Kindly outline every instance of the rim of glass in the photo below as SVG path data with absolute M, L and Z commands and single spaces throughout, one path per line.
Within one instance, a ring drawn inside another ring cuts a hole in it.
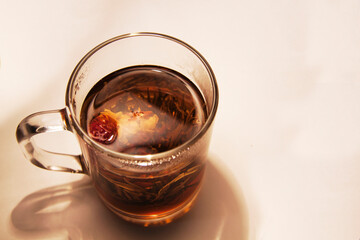
M 79 62 L 74 69 L 71 75 L 67 86 L 66 95 L 66 105 L 68 117 L 69 117 L 73 127 L 80 136 L 85 141 L 96 149 L 113 157 L 118 159 L 119 161 L 126 160 L 126 164 L 133 164 L 137 165 L 143 161 L 149 162 L 151 160 L 168 158 L 182 152 L 204 135 L 210 127 L 215 117 L 217 111 L 219 94 L 217 82 L 212 69 L 206 59 L 194 48 L 181 40 L 168 35 L 151 32 L 137 32 L 135 33 L 128 33 L 111 38 L 101 43 L 88 52 Z M 109 149 L 103 146 L 92 139 L 89 136 L 81 126 L 79 121 L 73 116 L 76 116 L 73 105 L 71 103 L 71 94 L 75 88 L 74 83 L 79 71 L 85 63 L 91 56 L 104 47 L 119 40 L 128 38 L 139 37 L 143 37 L 141 36 L 163 38 L 179 44 L 191 51 L 202 63 L 206 69 L 211 81 L 213 92 L 213 103 L 205 123 L 198 133 L 182 144 L 176 147 L 163 152 L 146 155 L 136 155 L 118 152 Z M 150 164 L 145 165 L 153 165 L 154 161 Z

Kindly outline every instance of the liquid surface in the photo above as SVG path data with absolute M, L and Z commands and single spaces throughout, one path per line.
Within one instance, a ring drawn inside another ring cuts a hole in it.
M 182 75 L 172 70 L 156 66 L 135 66 L 116 71 L 101 79 L 91 90 L 85 100 L 81 113 L 81 122 L 82 126 L 94 140 L 112 150 L 125 153 L 142 155 L 163 152 L 178 146 L 190 139 L 201 129 L 207 117 L 204 100 L 195 85 Z

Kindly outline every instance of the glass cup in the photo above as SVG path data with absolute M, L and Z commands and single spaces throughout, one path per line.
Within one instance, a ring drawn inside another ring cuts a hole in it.
M 204 173 L 213 122 L 218 107 L 218 88 L 213 71 L 202 55 L 192 47 L 180 40 L 166 35 L 155 33 L 133 33 L 115 37 L 98 45 L 82 58 L 71 75 L 66 92 L 66 107 L 62 109 L 40 112 L 31 115 L 22 120 L 18 126 L 16 133 L 17 140 L 26 157 L 35 165 L 48 170 L 78 173 L 82 173 L 90 176 L 98 194 L 108 208 L 125 220 L 146 226 L 168 223 L 187 212 L 193 204 L 199 191 Z M 199 90 L 203 96 L 208 114 L 204 124 L 198 132 L 184 143 L 167 151 L 146 155 L 134 155 L 113 151 L 93 140 L 81 126 L 80 122 L 81 108 L 90 89 L 101 79 L 108 74 L 120 69 L 141 65 L 152 65 L 164 67 L 174 70 L 188 78 Z M 33 138 L 37 134 L 57 131 L 71 131 L 76 137 L 80 145 L 81 155 L 49 152 L 37 145 Z

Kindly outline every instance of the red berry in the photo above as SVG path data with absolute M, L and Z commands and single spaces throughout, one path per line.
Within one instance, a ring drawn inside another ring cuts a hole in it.
M 110 144 L 115 141 L 115 140 L 117 136 L 117 121 L 108 115 L 106 114 L 102 114 L 102 113 L 92 119 L 89 124 L 88 133 L 92 139 L 96 140 L 98 142 L 105 144 Z

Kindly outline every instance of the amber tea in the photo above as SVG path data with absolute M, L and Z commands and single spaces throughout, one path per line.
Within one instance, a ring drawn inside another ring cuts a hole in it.
M 207 113 L 204 100 L 200 92 L 194 84 L 178 72 L 163 67 L 153 66 L 135 66 L 116 71 L 101 79 L 91 90 L 85 100 L 81 113 L 81 124 L 91 138 L 107 148 L 117 152 L 135 155 L 145 155 L 159 153 L 172 149 L 184 143 L 196 135 L 206 121 Z M 194 197 L 199 187 L 204 170 L 203 159 L 197 159 L 186 166 L 173 172 L 154 174 L 139 173 L 131 176 L 122 174 L 122 170 L 112 165 L 98 166 L 95 184 L 103 199 L 122 211 L 122 214 L 128 215 L 157 216 L 181 207 Z
M 199 191 L 204 172 L 213 124 L 218 105 L 218 89 L 214 73 L 205 58 L 195 49 L 183 41 L 164 34 L 145 32 L 139 32 L 116 36 L 101 43 L 88 52 L 75 67 L 69 79 L 65 97 L 66 108 L 39 112 L 26 116 L 19 124 L 16 130 L 16 138 L 26 158 L 36 166 L 47 170 L 85 174 L 91 178 L 97 193 L 109 209 L 124 219 L 144 226 L 166 224 L 187 212 L 192 206 Z M 81 151 L 76 155 L 59 152 L 50 152 L 38 145 L 32 138 L 37 135 L 49 132 L 61 132 L 69 131 L 77 138 Z

